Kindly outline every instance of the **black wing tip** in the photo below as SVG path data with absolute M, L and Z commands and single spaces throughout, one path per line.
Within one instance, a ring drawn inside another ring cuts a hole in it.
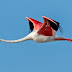
M 58 24 L 60 24 L 60 23 L 54 20 L 52 20 Z

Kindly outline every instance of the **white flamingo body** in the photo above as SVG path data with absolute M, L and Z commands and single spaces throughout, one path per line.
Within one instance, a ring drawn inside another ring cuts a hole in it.
M 36 32 L 38 31 L 34 32 L 32 35 L 32 38 L 35 42 L 40 43 L 48 42 L 55 41 L 53 40 L 57 37 L 55 36 L 46 36 L 40 35 Z

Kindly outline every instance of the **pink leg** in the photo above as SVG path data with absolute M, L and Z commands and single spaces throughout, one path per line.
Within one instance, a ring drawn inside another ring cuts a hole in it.
M 72 39 L 67 39 L 62 37 L 58 37 L 53 40 L 65 40 L 72 41 Z

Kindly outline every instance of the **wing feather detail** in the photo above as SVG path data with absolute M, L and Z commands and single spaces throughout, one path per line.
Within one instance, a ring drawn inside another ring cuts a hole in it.
M 48 36 L 52 36 L 52 29 L 50 25 L 49 20 L 48 22 L 46 18 L 43 18 L 44 21 L 43 24 L 37 33 L 41 35 Z
M 27 17 L 26 18 L 30 24 L 31 29 L 34 30 L 39 30 L 42 25 L 42 23 L 34 19 Z M 33 25 L 32 26 L 32 24 L 33 24 Z
M 57 25 L 59 24 L 55 23 L 57 22 L 47 17 L 43 16 L 42 16 L 44 21 L 42 26 L 41 27 L 38 31 L 37 33 L 41 35 L 48 36 L 56 36 L 56 31 L 57 31 L 59 26 Z

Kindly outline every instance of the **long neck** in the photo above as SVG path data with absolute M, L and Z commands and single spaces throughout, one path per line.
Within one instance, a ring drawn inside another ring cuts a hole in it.
M 31 38 L 28 34 L 26 37 L 16 40 L 8 40 L 0 39 L 0 41 L 10 43 L 16 43 L 28 40 L 31 40 Z

